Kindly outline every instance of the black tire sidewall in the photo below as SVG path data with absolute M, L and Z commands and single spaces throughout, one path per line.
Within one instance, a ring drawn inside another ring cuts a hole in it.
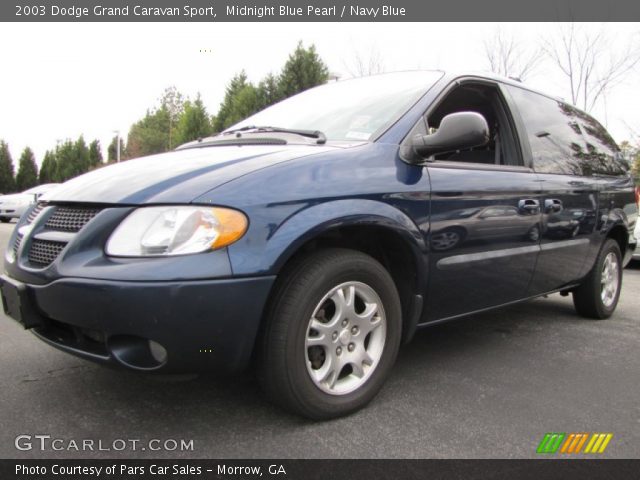
M 342 262 L 329 264 L 307 287 L 307 294 L 301 300 L 291 321 L 295 322 L 288 331 L 286 350 L 286 363 L 290 366 L 289 375 L 292 391 L 300 405 L 308 411 L 308 415 L 316 418 L 331 417 L 341 414 L 346 414 L 363 406 L 373 398 L 382 386 L 395 361 L 401 338 L 401 308 L 396 288 L 390 276 L 383 267 L 370 257 L 355 255 L 345 255 Z M 319 301 L 333 288 L 343 283 L 352 281 L 361 282 L 371 287 L 381 299 L 387 323 L 385 344 L 382 356 L 375 370 L 366 382 L 355 391 L 344 395 L 332 395 L 324 392 L 315 385 L 308 373 L 306 365 L 305 339 L 309 320 Z

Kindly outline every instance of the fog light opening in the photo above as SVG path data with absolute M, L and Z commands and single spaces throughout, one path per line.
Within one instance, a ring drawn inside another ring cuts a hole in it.
M 159 343 L 155 341 L 140 337 L 128 335 L 117 335 L 109 337 L 107 343 L 109 351 L 115 360 L 128 367 L 137 370 L 156 370 L 166 364 L 168 356 L 167 350 Z

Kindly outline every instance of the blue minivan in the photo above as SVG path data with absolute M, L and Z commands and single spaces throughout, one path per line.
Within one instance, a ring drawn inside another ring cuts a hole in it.
M 401 344 L 410 341 L 417 328 L 555 292 L 572 295 L 579 315 L 600 320 L 612 316 L 620 295 L 623 267 L 636 249 L 633 231 L 637 217 L 632 178 L 614 140 L 593 117 L 560 100 L 532 90 L 515 81 L 486 75 L 422 71 L 395 73 L 330 83 L 304 92 L 261 111 L 220 134 L 183 145 L 175 151 L 113 165 L 73 179 L 39 200 L 19 221 L 10 240 L 0 283 L 5 312 L 47 344 L 85 359 L 137 371 L 166 373 L 208 371 L 231 374 L 253 364 L 268 397 L 289 410 L 314 419 L 332 418 L 360 409 L 377 394 L 392 368 Z

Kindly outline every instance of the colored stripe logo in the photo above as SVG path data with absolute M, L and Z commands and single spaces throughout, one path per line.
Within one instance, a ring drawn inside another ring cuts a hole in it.
M 604 453 L 610 442 L 613 437 L 613 433 L 560 433 L 553 432 L 545 434 L 536 451 L 539 454 L 553 454 L 557 453 L 566 454 L 599 454 Z

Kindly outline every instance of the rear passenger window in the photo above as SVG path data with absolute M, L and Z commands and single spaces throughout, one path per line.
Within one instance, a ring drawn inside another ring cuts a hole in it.
M 589 115 L 570 105 L 524 89 L 512 86 L 508 88 L 522 116 L 532 152 L 534 170 L 538 172 L 588 176 L 595 175 L 624 175 L 629 167 L 621 159 L 617 145 L 602 125 Z
M 594 175 L 603 175 L 614 176 L 627 174 L 628 166 L 623 160 L 618 147 L 613 139 L 606 130 L 599 122 L 589 115 L 579 110 L 569 106 L 575 111 L 575 115 L 579 120 L 580 125 L 586 144 L 586 155 Z
M 532 152 L 534 167 L 536 172 L 576 175 L 591 175 L 593 172 L 587 160 L 587 146 L 583 137 L 580 122 L 574 111 L 565 104 L 547 97 L 517 87 L 509 86 L 509 90 L 523 119 Z

